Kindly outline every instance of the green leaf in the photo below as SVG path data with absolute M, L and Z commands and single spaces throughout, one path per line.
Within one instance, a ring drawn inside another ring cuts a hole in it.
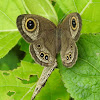
M 17 63 L 21 62 L 20 61 L 17 56 L 16 52 L 13 50 L 11 50 L 6 56 L 1 59 L 0 60 L 0 70 L 11 70 L 15 68 L 17 68 Z
M 31 57 L 30 53 L 26 53 L 25 57 L 24 57 L 23 61 L 32 62 L 30 63 L 35 63 L 34 59 Z
M 33 64 L 28 62 L 22 61 L 21 63 L 21 67 L 17 67 L 19 68 L 12 70 L 14 71 L 0 71 L 0 80 L 1 78 L 0 85 L 0 100 L 30 100 L 32 96 L 32 94 L 36 85 L 37 77 L 40 77 L 41 73 L 43 69 L 43 67 L 41 67 L 41 66 L 37 64 Z M 52 100 L 50 99 L 55 100 L 61 98 L 61 100 L 69 100 L 69 95 L 66 91 L 66 89 L 65 89 L 61 80 L 61 75 L 60 77 L 59 70 L 57 69 L 55 69 L 51 76 L 48 80 L 45 86 L 42 90 L 38 96 L 37 94 L 36 100 Z
M 25 7 L 28 12 L 28 13 L 33 14 L 39 15 L 44 17 L 52 21 L 53 22 L 57 25 L 58 23 L 58 18 L 56 13 L 53 7 L 49 1 L 50 0 L 23 0 L 23 3 Z
M 59 70 L 57 69 L 55 69 L 54 72 L 53 71 L 46 84 L 47 85 L 45 85 L 37 96 L 35 100 L 69 100 L 70 97 L 68 92 L 67 92 L 65 87 L 64 86 L 62 80 L 61 82 L 61 77 L 59 73 Z
M 28 53 L 29 53 L 29 43 L 27 43 L 22 37 L 18 43 L 19 47 L 20 45 L 20 50 L 25 52 Z
M 54 7 L 58 16 L 59 23 L 61 20 L 63 20 L 63 19 L 65 15 L 65 13 L 61 10 L 60 6 L 56 3 L 56 5 Z
M 17 29 L 16 24 L 16 20 L 17 16 L 23 13 L 25 13 L 25 11 L 22 4 L 20 0 L 16 0 L 12 1 L 14 0 L 10 0 L 6 1 L 8 0 L 3 0 L 0 4 L 0 58 L 4 57 L 9 51 L 10 50 L 16 45 L 21 36 L 20 35 Z
M 100 33 L 96 34 L 82 34 L 77 44 L 78 46 L 78 53 L 79 51 L 78 59 L 76 63 L 73 67 L 69 69 L 63 66 L 61 60 L 59 56 L 58 58 L 58 62 L 62 79 L 66 88 L 68 89 L 68 91 L 75 100 L 99 100 L 100 98 Z
M 36 84 L 35 84 L 37 80 L 36 77 L 33 77 L 33 79 L 31 79 L 30 75 L 32 76 L 33 74 L 33 76 L 37 75 L 39 77 L 41 74 L 43 67 L 41 67 L 41 66 L 37 64 L 33 64 L 23 61 L 21 63 L 21 67 L 19 67 L 16 69 L 12 71 L 0 71 L 0 80 L 1 78 L 0 85 L 0 100 L 22 100 L 20 99 L 26 100 L 30 100 L 34 89 Z M 11 93 L 12 95 L 10 95 Z M 12 93 L 13 91 L 13 94 Z
M 29 43 L 27 43 L 23 38 L 21 39 L 20 40 L 18 43 L 20 47 L 20 50 L 25 52 L 26 53 L 25 56 L 23 60 L 26 61 L 30 62 L 34 62 L 30 54 L 29 49 Z
M 59 4 L 59 6 L 63 11 L 65 14 L 71 12 L 69 13 L 73 12 L 77 12 L 80 13 L 80 14 L 82 18 L 82 31 L 80 32 L 85 33 L 96 33 L 100 32 L 100 16 L 99 18 L 100 14 L 100 0 L 82 0 L 84 1 L 80 0 L 56 0 L 57 4 Z
M 8 31 L 6 32 L 0 32 L 0 58 L 3 58 L 12 48 L 13 47 L 16 45 L 21 36 L 20 35 L 17 31 L 13 31 L 13 32 Z

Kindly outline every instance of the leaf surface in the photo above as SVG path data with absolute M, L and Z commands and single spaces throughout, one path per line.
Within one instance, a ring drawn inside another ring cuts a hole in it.
M 18 31 L 16 25 L 16 20 L 17 16 L 23 13 L 25 13 L 25 11 L 22 4 L 20 0 L 2 0 L 4 1 L 0 2 L 0 58 L 4 57 L 17 43 L 21 36 Z
M 0 79 L 3 81 L 0 81 L 0 100 L 30 100 L 32 96 L 32 94 L 35 88 L 37 80 L 39 80 L 36 78 L 39 78 L 43 69 L 43 67 L 41 67 L 41 66 L 37 64 L 34 64 L 24 61 L 21 62 L 21 67 L 18 67 L 18 68 L 11 71 L 0 71 Z M 66 91 L 66 89 L 65 89 L 61 80 L 61 75 L 60 77 L 59 71 L 60 70 L 56 69 L 55 70 L 52 74 L 50 78 L 48 80 L 45 86 L 41 91 L 39 95 L 37 95 L 36 100 L 47 100 L 48 97 L 48 100 L 55 100 L 61 98 L 63 100 L 67 100 L 69 99 L 69 95 Z
M 50 20 L 57 25 L 58 22 L 58 18 L 56 13 L 55 10 L 52 5 L 49 1 L 50 0 L 23 0 L 24 5 L 26 9 L 30 14 L 34 14 L 42 16 Z
M 82 29 L 81 33 L 96 33 L 100 32 L 100 16 L 99 18 L 100 14 L 99 12 L 100 10 L 100 0 L 58 0 L 56 1 L 59 6 L 65 14 L 70 14 L 68 13 L 76 12 L 80 13 L 80 14 L 82 18 Z
M 65 67 L 62 65 L 60 57 L 58 57 L 58 62 L 60 70 L 60 71 L 64 84 L 68 91 L 75 100 L 99 100 L 100 98 L 100 94 L 99 96 L 100 92 L 100 35 L 99 33 L 97 34 L 82 34 L 77 44 L 78 46 L 78 53 L 79 51 L 78 59 L 76 63 L 73 67 L 69 69 Z

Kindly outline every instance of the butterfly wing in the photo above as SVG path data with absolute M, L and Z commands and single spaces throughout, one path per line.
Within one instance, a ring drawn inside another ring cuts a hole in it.
M 78 54 L 77 46 L 75 42 L 79 39 L 81 27 L 81 18 L 79 14 L 77 13 L 71 13 L 73 14 L 69 14 L 64 20 L 60 26 L 59 24 L 59 27 L 61 35 L 61 53 L 60 51 L 62 60 L 64 66 L 68 67 L 72 67 L 76 62 Z
M 56 60 L 56 38 L 55 40 L 56 34 L 56 27 L 52 22 L 45 18 L 37 15 L 27 14 L 22 15 L 18 16 L 17 20 L 16 24 L 17 22 L 17 26 L 22 36 L 27 42 L 31 43 L 30 46 L 30 52 L 35 61 L 40 64 L 47 67 L 50 66 L 54 65 L 54 64 Z

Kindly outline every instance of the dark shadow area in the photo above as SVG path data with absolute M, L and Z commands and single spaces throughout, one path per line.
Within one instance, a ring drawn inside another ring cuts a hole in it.
M 25 54 L 26 53 L 20 50 L 20 46 L 16 45 L 10 52 L 9 50 L 9 53 L 4 57 L 0 59 L 0 70 L 12 70 L 18 67 L 19 65 L 17 64 L 21 62 L 19 61 L 22 60 L 24 58 Z
M 9 96 L 11 96 L 15 94 L 15 92 L 12 92 L 10 91 L 6 94 Z

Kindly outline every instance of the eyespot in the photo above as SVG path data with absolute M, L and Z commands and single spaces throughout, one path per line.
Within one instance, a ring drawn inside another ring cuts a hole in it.
M 34 19 L 32 18 L 28 18 L 25 23 L 25 26 L 26 30 L 31 32 L 35 30 L 36 28 L 36 23 Z
M 70 60 L 72 57 L 70 52 L 66 57 L 67 60 Z
M 67 55 L 67 60 L 69 60 L 69 55 Z
M 74 31 L 77 29 L 77 19 L 74 17 L 72 17 L 71 20 L 71 26 Z
M 72 44 L 71 47 L 72 48 L 73 48 Z
M 44 58 L 42 57 L 44 57 L 44 53 L 42 51 L 40 54 L 40 57 Z
M 49 58 L 48 54 L 45 54 L 45 60 L 48 60 Z
M 69 55 L 70 60 L 72 57 L 70 52 Z
M 36 46 L 40 48 L 41 47 L 39 43 L 38 45 Z

